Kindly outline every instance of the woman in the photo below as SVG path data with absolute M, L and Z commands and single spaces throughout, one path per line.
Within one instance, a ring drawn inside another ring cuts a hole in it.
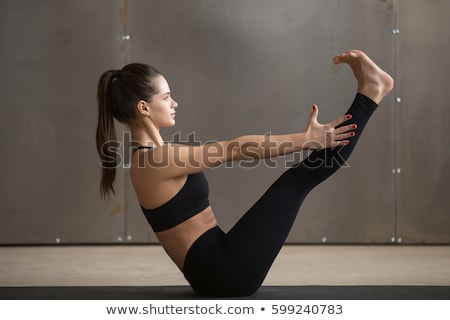
M 132 140 L 137 143 L 133 153 L 130 172 L 134 188 L 143 212 L 162 246 L 181 271 L 196 293 L 203 296 L 250 296 L 259 289 L 267 273 L 288 235 L 304 198 L 312 189 L 342 166 L 351 154 L 369 118 L 383 98 L 390 92 L 393 86 L 393 79 L 361 51 L 352 50 L 334 57 L 335 64 L 346 63 L 350 65 L 358 83 L 358 89 L 353 103 L 346 114 L 325 125 L 317 122 L 318 108 L 314 105 L 311 110 L 310 119 L 306 131 L 285 135 L 271 135 L 268 145 L 267 137 L 258 135 L 243 136 L 232 140 L 197 146 L 190 146 L 165 143 L 160 134 L 160 128 L 174 126 L 177 103 L 173 100 L 167 80 L 154 68 L 141 64 L 130 64 L 119 70 L 106 71 L 100 78 L 98 89 L 98 100 L 99 114 L 96 141 L 102 164 L 101 193 L 104 198 L 114 192 L 115 154 L 110 148 L 116 139 L 113 118 L 130 126 Z M 285 171 L 229 232 L 225 233 L 220 229 L 208 200 L 208 186 L 203 171 L 230 161 L 280 156 L 306 149 L 314 150 L 308 158 Z

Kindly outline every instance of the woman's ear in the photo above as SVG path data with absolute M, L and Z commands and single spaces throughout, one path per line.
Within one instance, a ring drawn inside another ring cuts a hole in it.
M 136 107 L 139 114 L 143 116 L 148 116 L 150 111 L 150 107 L 148 102 L 143 100 L 139 100 L 137 103 Z

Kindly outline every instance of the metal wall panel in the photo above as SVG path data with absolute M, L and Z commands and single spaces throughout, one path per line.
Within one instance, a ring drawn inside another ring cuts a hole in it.
M 206 141 L 228 139 L 245 134 L 285 133 L 305 130 L 310 106 L 314 103 L 319 105 L 321 122 L 327 122 L 344 113 L 354 97 L 356 85 L 348 66 L 333 66 L 331 59 L 335 54 L 351 48 L 358 48 L 366 51 L 389 72 L 394 72 L 394 39 L 391 32 L 394 22 L 393 1 L 289 1 L 254 0 L 238 1 L 200 0 L 184 2 L 174 0 L 158 1 L 129 1 L 129 61 L 142 61 L 153 65 L 164 73 L 179 104 L 176 128 L 164 131 L 164 136 L 168 141 L 177 136 L 183 141 Z M 383 104 L 368 127 L 359 147 L 349 162 L 349 168 L 344 169 L 315 190 L 306 200 L 288 242 L 344 242 L 361 243 L 388 242 L 394 233 L 394 179 L 392 174 L 394 142 L 393 137 L 393 96 Z M 242 168 L 235 164 L 207 171 L 211 189 L 211 202 L 223 229 L 229 229 L 285 168 L 292 158 L 279 160 L 274 168 L 263 162 L 256 167 Z M 135 223 L 138 229 L 130 230 L 132 234 L 142 232 L 143 224 Z M 138 219 L 139 213 L 131 210 L 129 216 Z
M 119 3 L 111 1 L 94 2 L 89 0 L 75 1 L 45 0 L 34 1 L 14 0 L 1 0 L 0 5 L 0 35 L 2 39 L 2 47 L 0 51 L 1 85 L 0 103 L 1 141 L 2 156 L 0 160 L 0 244 L 39 243 L 91 243 L 116 241 L 124 232 L 124 190 L 119 181 L 117 197 L 110 202 L 101 201 L 99 195 L 99 162 L 95 147 L 96 109 L 96 87 L 99 76 L 106 69 L 121 66 Z M 118 173 L 118 181 L 123 180 L 123 170 Z
M 448 27 L 450 8 L 445 1 L 340 0 L 249 0 L 133 1 L 5 0 L 0 2 L 0 34 L 3 40 L 0 55 L 0 117 L 3 155 L 0 159 L 0 244 L 47 243 L 116 243 L 157 242 L 139 208 L 130 183 L 125 155 L 117 177 L 117 195 L 109 202 L 102 201 L 98 194 L 99 164 L 94 142 L 96 119 L 95 95 L 98 78 L 105 69 L 118 68 L 129 62 L 140 61 L 152 64 L 165 74 L 180 106 L 177 115 L 177 127 L 163 131 L 166 140 L 198 142 L 227 139 L 246 134 L 284 133 L 304 130 L 312 103 L 319 104 L 321 121 L 326 122 L 343 113 L 352 101 L 356 84 L 348 67 L 332 65 L 331 56 L 350 48 L 364 49 L 385 69 L 396 75 L 397 90 L 384 101 L 368 126 L 348 165 L 312 192 L 306 200 L 288 239 L 289 243 L 385 243 L 392 239 L 409 243 L 450 243 L 450 203 L 446 193 L 449 188 L 449 139 L 444 127 L 450 118 L 446 110 L 449 48 Z M 236 163 L 207 171 L 211 189 L 211 203 L 224 230 L 229 229 L 294 159 L 288 157 L 269 162 L 240 166 Z M 127 127 L 118 126 L 125 148 L 129 140 Z
M 397 176 L 398 181 L 397 212 L 398 239 L 406 243 L 450 243 L 450 137 L 448 133 L 448 125 L 450 121 L 450 111 L 449 107 L 450 93 L 448 81 L 450 77 L 450 39 L 448 32 L 450 25 L 450 1 L 439 1 L 401 0 L 399 4 L 399 26 L 397 63 L 398 95 L 401 100 L 398 106 L 398 167 L 402 170 Z

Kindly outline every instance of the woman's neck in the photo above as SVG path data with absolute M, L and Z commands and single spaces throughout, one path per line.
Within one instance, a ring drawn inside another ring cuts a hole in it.
M 145 146 L 161 146 L 165 144 L 160 133 L 159 129 L 154 126 L 143 126 L 135 125 L 130 127 L 131 131 L 132 138 L 133 144 Z

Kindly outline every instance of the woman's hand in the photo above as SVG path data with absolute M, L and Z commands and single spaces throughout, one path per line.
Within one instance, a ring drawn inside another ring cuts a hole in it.
M 340 117 L 329 123 L 325 124 L 320 124 L 317 120 L 319 110 L 317 106 L 313 105 L 311 112 L 309 123 L 305 132 L 306 143 L 303 149 L 310 149 L 315 150 L 333 147 L 342 146 L 349 144 L 348 138 L 355 136 L 355 134 L 352 130 L 356 129 L 356 124 L 351 124 L 336 128 L 338 126 L 351 119 L 351 115 L 347 115 Z

